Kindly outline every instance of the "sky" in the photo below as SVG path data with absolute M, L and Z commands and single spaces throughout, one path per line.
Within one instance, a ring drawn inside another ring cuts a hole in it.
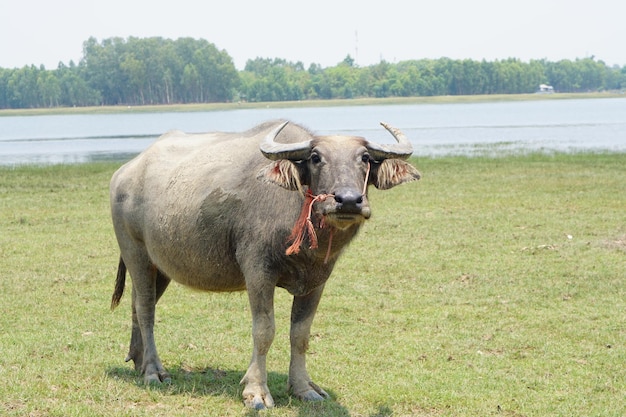
M 304 64 L 306 69 L 312 63 L 327 67 L 336 66 L 349 54 L 362 67 L 385 61 L 392 63 L 410 59 L 437 58 L 488 60 L 516 58 L 526 61 L 533 59 L 560 60 L 593 57 L 610 65 L 626 66 L 626 2 L 622 0 L 431 0 L 319 0 L 315 1 L 285 0 L 123 0 L 92 1 L 86 0 L 0 0 L 0 68 L 18 68 L 27 65 L 43 65 L 48 69 L 56 69 L 59 63 L 79 62 L 82 57 L 82 43 L 91 37 L 96 39 L 158 36 L 173 39 L 188 37 L 205 39 L 231 56 L 237 69 L 242 71 L 247 60 L 258 58 L 279 58 Z

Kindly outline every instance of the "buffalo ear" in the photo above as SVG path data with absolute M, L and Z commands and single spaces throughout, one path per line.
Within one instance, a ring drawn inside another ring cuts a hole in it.
M 409 163 L 399 159 L 385 159 L 380 164 L 373 172 L 372 181 L 376 188 L 383 190 L 389 189 L 397 185 L 407 182 L 419 180 L 421 177 L 420 173 Z
M 296 164 L 289 160 L 285 159 L 274 161 L 260 170 L 257 175 L 257 179 L 267 183 L 278 185 L 288 190 L 302 192 L 301 173 Z

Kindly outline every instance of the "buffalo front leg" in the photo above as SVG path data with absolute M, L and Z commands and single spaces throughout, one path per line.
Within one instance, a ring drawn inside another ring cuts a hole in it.
M 243 392 L 244 403 L 248 407 L 256 409 L 272 408 L 274 404 L 267 382 L 266 357 L 274 338 L 275 332 L 274 310 L 273 301 L 275 287 L 267 282 L 260 285 L 248 284 L 247 288 L 252 316 L 252 322 L 253 352 L 251 362 L 247 371 L 241 381 L 245 386 Z
M 322 285 L 310 293 L 304 296 L 294 296 L 292 308 L 290 337 L 291 347 L 291 358 L 289 370 L 289 388 L 292 393 L 301 400 L 310 401 L 317 401 L 326 399 L 330 396 L 312 381 L 306 369 L 306 353 L 308 346 L 311 326 L 322 295 L 324 286 Z

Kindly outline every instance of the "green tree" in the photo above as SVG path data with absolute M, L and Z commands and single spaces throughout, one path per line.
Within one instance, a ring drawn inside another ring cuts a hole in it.
M 183 75 L 181 81 L 184 93 L 183 97 L 184 101 L 189 102 L 202 102 L 202 82 L 199 74 L 194 64 L 190 63 L 185 66 L 183 71 Z
M 513 58 L 492 61 L 454 60 L 447 58 L 411 60 L 392 64 L 385 61 L 366 67 L 358 67 L 350 54 L 335 66 L 323 68 L 318 64 L 311 64 L 307 70 L 301 62 L 291 62 L 278 58 L 258 58 L 247 61 L 244 71 L 237 72 L 228 53 L 203 39 L 181 38 L 174 40 L 159 37 L 141 38 L 134 37 L 105 39 L 100 42 L 92 37 L 83 43 L 83 56 L 78 65 L 71 62 L 68 67 L 61 62 L 56 70 L 47 70 L 43 67 L 29 66 L 13 69 L 0 69 L 0 108 L 20 108 L 109 104 L 155 104 L 232 101 L 235 97 L 251 101 L 263 101 L 402 96 L 420 96 L 474 94 L 514 94 L 535 92 L 540 83 L 549 83 L 560 92 L 615 90 L 626 88 L 626 67 L 610 67 L 593 57 L 555 62 L 544 60 L 523 61 Z
M 39 69 L 36 67 L 31 65 L 18 69 L 12 71 L 7 83 L 9 98 L 8 96 L 9 103 L 11 108 L 32 108 L 41 107 L 42 104 L 39 99 L 38 88 Z
M 344 61 L 344 62 L 334 67 L 329 68 L 324 71 L 324 81 L 330 93 L 330 98 L 354 98 L 356 93 L 356 87 L 355 89 L 357 71 L 356 69 Z
M 580 74 L 580 89 L 583 91 L 595 91 L 604 89 L 606 72 L 606 65 L 601 61 L 595 61 L 593 56 L 589 58 L 581 59 L 575 61 L 577 70 Z
M 40 97 L 38 101 L 41 106 L 50 107 L 55 107 L 60 104 L 61 96 L 61 90 L 59 81 L 54 72 L 46 70 L 42 68 L 39 72 L 37 80 L 37 86 L 39 97 Z
M 104 104 L 167 104 L 175 102 L 196 102 L 227 101 L 232 100 L 235 89 L 239 82 L 239 76 L 229 55 L 224 51 L 220 51 L 212 44 L 205 40 L 182 38 L 175 41 L 156 37 L 142 39 L 132 37 L 127 39 L 117 38 L 104 39 L 101 43 L 92 37 L 84 43 L 81 65 L 85 67 L 83 74 L 90 87 L 100 92 Z
M 607 90 L 620 90 L 626 88 L 626 65 L 622 69 L 618 66 L 614 66 L 610 68 L 607 67 L 605 71 L 604 84 L 604 88 Z
M 311 89 L 311 79 L 310 74 L 305 71 L 302 62 L 293 63 L 282 59 L 257 58 L 253 60 L 248 60 L 244 69 L 241 75 L 240 96 L 250 101 L 267 101 L 290 100 L 299 100 L 307 98 L 306 94 Z
M 72 107 L 89 106 L 97 105 L 102 102 L 100 94 L 89 86 L 85 80 L 80 74 L 82 69 L 76 66 L 71 60 L 69 67 L 62 63 L 60 63 L 56 71 L 57 78 L 59 79 L 59 84 L 61 91 L 60 105 Z
M 0 68 L 0 109 L 6 109 L 10 107 L 9 98 L 9 90 L 8 86 L 9 80 L 11 74 L 11 70 Z

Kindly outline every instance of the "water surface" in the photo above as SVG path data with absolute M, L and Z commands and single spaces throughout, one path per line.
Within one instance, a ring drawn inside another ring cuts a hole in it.
M 626 98 L 551 100 L 445 104 L 386 105 L 277 109 L 250 109 L 180 113 L 134 113 L 131 107 L 123 114 L 23 116 L 0 117 L 0 165 L 67 163 L 77 163 L 108 159 L 117 160 L 127 159 L 140 152 L 148 146 L 161 134 L 176 129 L 189 132 L 224 131 L 243 131 L 265 121 L 282 118 L 304 125 L 319 134 L 346 134 L 362 136 L 375 141 L 388 143 L 394 139 L 377 123 L 383 120 L 400 129 L 411 139 L 417 156 L 438 156 L 454 154 L 474 155 L 481 154 L 495 155 L 514 152 L 563 152 L 596 151 L 626 152 Z

